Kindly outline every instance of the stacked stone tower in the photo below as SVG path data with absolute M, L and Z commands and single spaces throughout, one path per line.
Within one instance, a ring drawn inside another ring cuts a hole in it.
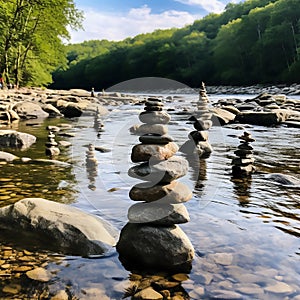
M 53 157 L 51 156 L 56 156 L 60 154 L 60 149 L 58 148 L 58 144 L 55 140 L 55 134 L 50 130 L 49 130 L 47 139 L 49 140 L 45 143 L 46 149 L 45 151 L 46 155 Z
M 255 167 L 253 166 L 254 160 L 255 162 L 253 155 L 253 148 L 250 144 L 250 143 L 256 141 L 252 137 L 250 133 L 245 131 L 242 136 L 237 137 L 241 140 L 237 150 L 234 152 L 236 156 L 236 157 L 232 159 L 232 175 L 237 178 L 251 175 L 255 170 Z
M 209 110 L 208 103 L 209 101 L 204 83 L 202 82 L 199 93 L 199 100 L 197 106 L 197 112 L 192 116 L 189 119 L 193 124 L 195 130 L 191 132 L 188 137 L 190 139 L 179 149 L 184 153 L 189 155 L 194 153 L 198 154 L 199 158 L 203 157 L 207 157 L 212 153 L 212 148 L 208 140 L 208 130 L 212 127 L 212 123 L 211 119 L 212 115 Z
M 104 130 L 104 125 L 102 121 L 101 115 L 98 108 L 97 109 L 97 110 L 94 117 L 94 127 L 97 132 L 97 136 L 99 137 Z
M 89 144 L 88 148 L 86 152 L 86 169 L 88 176 L 88 178 L 90 182 L 88 187 L 92 190 L 95 190 L 96 188 L 95 183 L 95 179 L 97 176 L 98 175 L 97 170 L 98 162 L 95 156 L 95 150 L 93 144 Z
M 172 137 L 167 135 L 168 130 L 167 125 L 171 118 L 163 109 L 163 104 L 160 99 L 148 98 L 143 112 L 138 117 L 143 124 L 139 128 L 140 137 L 139 137 L 140 144 L 134 146 L 132 150 L 131 159 L 137 165 L 129 169 L 128 174 L 132 177 L 144 181 L 132 187 L 129 193 L 131 200 L 141 202 L 131 206 L 128 211 L 129 223 L 122 229 L 117 248 L 121 260 L 125 267 L 145 267 L 152 269 L 175 270 L 187 271 L 190 267 L 194 254 L 194 249 L 188 238 L 177 224 L 189 222 L 189 215 L 183 203 L 191 199 L 192 193 L 188 187 L 177 180 L 188 172 L 188 164 L 185 159 L 174 155 L 179 148 L 173 141 Z

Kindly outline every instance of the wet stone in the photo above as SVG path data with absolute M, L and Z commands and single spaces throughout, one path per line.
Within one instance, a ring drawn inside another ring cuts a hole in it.
M 168 133 L 168 129 L 165 125 L 159 124 L 143 124 L 139 126 L 137 130 L 137 134 L 141 135 L 148 134 L 153 134 L 164 135 Z
M 170 226 L 176 224 L 186 223 L 190 220 L 189 215 L 186 208 L 183 204 L 177 204 L 173 205 L 169 204 L 145 203 L 139 203 L 131 206 L 128 211 L 128 219 L 130 223 L 149 223 L 162 226 Z
M 46 269 L 42 268 L 39 267 L 39 268 L 34 269 L 30 271 L 26 272 L 27 277 L 33 280 L 43 282 L 47 282 L 51 280 L 51 275 Z
M 281 294 L 290 293 L 294 292 L 294 289 L 289 285 L 283 282 L 276 282 L 278 283 L 267 285 L 269 286 L 265 287 L 265 291 L 277 294 Z
M 174 180 L 179 178 L 187 174 L 189 166 L 187 160 L 181 157 L 172 157 L 170 159 L 156 163 L 150 164 L 149 162 L 138 165 L 133 167 L 129 169 L 128 174 L 131 177 L 155 183 L 169 183 Z
M 11 284 L 6 286 L 1 290 L 5 293 L 14 295 L 19 293 L 21 290 L 21 286 L 17 284 Z
M 242 142 L 238 147 L 238 149 L 249 150 L 253 150 L 253 148 L 250 144 Z
M 136 185 L 130 190 L 129 195 L 132 200 L 137 201 L 153 202 L 153 201 L 161 203 L 168 203 L 173 204 L 185 202 L 192 198 L 192 193 L 188 186 L 180 182 L 174 181 L 169 184 L 158 184 L 154 185 L 147 183 L 141 183 Z
M 163 296 L 159 293 L 155 291 L 152 287 L 149 287 L 137 293 L 133 296 L 133 299 L 144 300 L 163 300 Z
M 161 111 L 164 109 L 160 106 L 147 106 L 143 109 L 146 111 Z
M 139 114 L 139 119 L 142 123 L 151 124 L 167 124 L 169 123 L 171 119 L 170 115 L 166 112 L 162 111 L 163 112 L 149 112 L 145 111 Z
M 149 106 L 153 106 L 162 107 L 165 105 L 159 100 L 147 100 L 145 103 L 145 104 L 147 107 Z
M 139 137 L 139 141 L 144 144 L 166 144 L 170 142 L 173 142 L 174 140 L 171 136 L 167 135 L 159 135 L 151 134 L 147 134 Z
M 198 121 L 194 122 L 194 128 L 199 131 L 203 131 L 208 130 L 212 127 L 212 121 L 210 120 L 196 120 Z
M 149 161 L 150 159 L 160 161 L 162 161 L 172 157 L 178 150 L 178 146 L 174 142 L 170 142 L 170 143 L 164 145 L 148 144 L 141 144 L 135 145 L 132 149 L 131 158 L 132 162 L 138 162 Z
M 207 141 L 208 139 L 208 132 L 206 131 L 193 131 L 189 133 L 188 137 L 191 139 L 196 143 L 203 141 Z

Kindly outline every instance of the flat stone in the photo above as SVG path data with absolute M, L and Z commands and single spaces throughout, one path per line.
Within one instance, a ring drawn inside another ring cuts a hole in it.
M 233 291 L 223 290 L 213 290 L 212 293 L 213 298 L 211 299 L 224 299 L 222 300 L 229 299 L 231 300 L 236 299 L 243 299 L 243 297 L 242 295 L 238 293 Z
M 165 160 L 172 157 L 178 150 L 179 148 L 176 143 L 172 142 L 169 143 L 164 145 L 148 144 L 139 144 L 134 146 L 132 150 L 131 157 L 132 162 L 140 162 L 152 160 L 161 161 Z
M 145 103 L 146 106 L 154 106 L 163 107 L 164 105 L 161 101 L 157 100 L 159 101 L 155 100 L 147 100 Z
M 137 128 L 136 133 L 139 135 L 149 134 L 153 134 L 164 135 L 168 133 L 168 129 L 167 126 L 160 124 L 142 124 Z
M 275 284 L 271 284 L 266 287 L 265 286 L 265 291 L 277 294 L 281 294 L 290 293 L 294 292 L 294 288 L 293 288 L 289 285 L 283 282 L 276 282 Z
M 174 224 L 187 223 L 190 219 L 187 210 L 183 204 L 168 204 L 146 203 L 139 203 L 131 206 L 128 211 L 128 219 L 130 223 L 150 223 L 154 225 L 165 226 L 170 226 Z
M 130 190 L 129 195 L 132 200 L 137 201 L 143 201 L 148 202 L 157 201 L 160 203 L 166 203 L 173 204 L 185 202 L 192 198 L 192 193 L 188 186 L 178 181 L 174 181 L 169 184 L 164 185 L 160 184 L 153 185 L 148 183 L 141 183 L 136 185 Z
M 21 285 L 17 284 L 9 284 L 11 285 L 4 286 L 2 290 L 5 293 L 13 295 L 18 294 L 21 290 Z M 6 299 L 8 299 L 7 297 Z
M 169 183 L 174 180 L 179 178 L 187 174 L 189 166 L 187 160 L 182 157 L 176 157 L 176 156 L 167 160 L 156 163 L 151 163 L 147 162 L 133 167 L 128 170 L 128 175 L 131 177 L 146 181 L 149 181 L 153 183 Z
M 46 269 L 39 267 L 27 272 L 26 273 L 27 277 L 33 280 L 42 282 L 46 282 L 50 281 L 52 277 L 50 273 Z
M 162 111 L 163 109 L 163 107 L 161 106 L 147 106 L 143 109 L 146 111 Z
M 55 296 L 54 296 L 49 299 L 51 300 L 68 300 L 69 298 L 69 297 L 66 291 L 64 290 L 59 291 Z
M 170 115 L 166 112 L 163 111 L 159 112 L 149 112 L 145 111 L 141 113 L 140 112 L 139 119 L 142 123 L 151 124 L 167 124 L 169 123 L 171 119 Z
M 147 134 L 139 137 L 139 141 L 144 144 L 166 144 L 170 142 L 173 142 L 174 140 L 171 136 L 167 135 L 159 135 L 151 134 Z
M 18 159 L 20 158 L 10 153 L 6 152 L 0 151 L 0 161 L 12 162 L 13 161 L 17 159 Z
M 246 143 L 242 142 L 244 143 L 241 143 L 238 147 L 238 149 L 249 150 L 253 150 L 253 148 L 250 144 Z
M 229 253 L 216 253 L 214 254 L 210 254 L 209 257 L 211 257 L 213 259 L 215 263 L 223 265 L 231 265 L 233 260 L 233 255 Z
M 149 288 L 144 289 L 137 293 L 133 296 L 133 299 L 146 300 L 163 300 L 163 296 L 159 293 L 155 291 L 152 287 L 147 287 Z

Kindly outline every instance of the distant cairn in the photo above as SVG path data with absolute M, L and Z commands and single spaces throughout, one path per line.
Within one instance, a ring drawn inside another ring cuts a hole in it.
M 53 131 L 50 130 L 49 129 L 47 138 L 48 140 L 45 144 L 46 148 L 45 153 L 46 155 L 52 157 L 52 156 L 56 156 L 60 154 L 60 149 L 58 148 L 58 144 L 55 140 L 55 133 L 54 135 Z
M 242 135 L 238 137 L 240 140 L 240 145 L 238 146 L 238 150 L 237 150 L 233 153 L 237 156 L 232 159 L 232 174 L 234 178 L 239 178 L 248 176 L 255 172 L 256 168 L 253 164 L 255 160 L 253 156 L 253 148 L 250 144 L 250 143 L 255 141 L 256 140 L 252 137 L 250 133 L 245 131 Z

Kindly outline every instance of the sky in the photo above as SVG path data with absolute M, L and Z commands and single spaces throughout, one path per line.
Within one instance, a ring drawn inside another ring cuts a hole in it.
M 89 40 L 99 40 L 106 39 L 112 41 L 119 41 L 129 37 L 133 37 L 139 34 L 152 32 L 157 29 L 177 28 L 181 28 L 212 12 L 219 13 L 223 11 L 228 2 L 237 3 L 241 0 L 147 0 L 74 0 L 76 7 L 84 13 L 83 30 L 76 31 L 70 30 L 71 38 L 70 43 L 79 43 Z

